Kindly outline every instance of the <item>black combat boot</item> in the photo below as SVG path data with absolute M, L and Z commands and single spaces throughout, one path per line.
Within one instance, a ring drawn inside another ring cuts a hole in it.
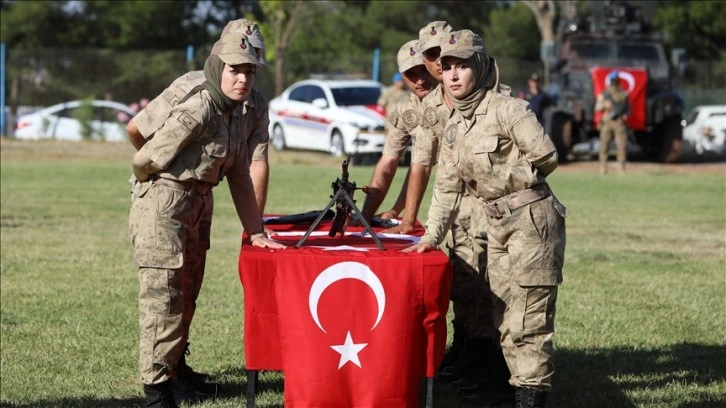
M 476 377 L 483 374 L 486 369 L 485 362 L 488 357 L 484 354 L 486 351 L 486 343 L 484 339 L 473 337 L 468 337 L 465 343 L 458 360 L 454 364 L 450 365 L 446 370 L 441 370 L 437 376 L 441 381 L 450 382 L 456 381 L 466 377 Z
M 515 391 L 515 408 L 545 408 L 547 396 L 547 392 L 527 387 L 517 387 Z
M 188 404 L 194 404 L 203 402 L 209 399 L 211 396 L 203 392 L 196 388 L 194 384 L 190 380 L 183 378 L 173 378 L 168 381 L 174 398 L 177 402 Z
M 146 400 L 145 407 L 150 408 L 178 408 L 173 395 L 169 381 L 157 384 L 144 384 L 143 387 Z
M 185 356 L 190 354 L 189 347 L 190 343 L 186 343 L 184 350 L 178 362 L 176 369 L 177 378 L 185 384 L 190 384 L 190 386 L 201 392 L 210 396 L 216 396 L 217 392 L 221 392 L 221 384 L 214 382 L 209 374 L 194 371 L 191 367 L 187 365 Z
M 445 370 L 459 359 L 465 343 L 467 335 L 467 331 L 464 325 L 454 322 L 453 325 L 453 335 L 452 344 L 445 354 L 439 367 L 439 371 Z

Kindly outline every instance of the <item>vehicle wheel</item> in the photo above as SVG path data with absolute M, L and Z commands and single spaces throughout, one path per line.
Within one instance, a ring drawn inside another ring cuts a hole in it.
M 568 161 L 568 156 L 572 141 L 572 130 L 573 126 L 572 119 L 566 115 L 554 114 L 551 119 L 552 121 L 550 128 L 550 133 L 549 135 L 553 142 L 557 150 L 558 156 L 558 160 L 560 163 L 564 163 Z
M 272 136 L 270 134 L 270 142 L 275 151 L 283 151 L 286 147 L 284 132 L 282 128 L 278 123 L 273 128 Z
M 339 130 L 334 130 L 331 137 L 330 148 L 330 153 L 335 157 L 341 157 L 345 154 L 344 141 L 342 134 Z
M 674 116 L 668 118 L 660 125 L 656 128 L 656 137 L 661 139 L 659 150 L 658 161 L 665 163 L 676 163 L 681 161 L 683 154 L 684 147 L 681 120 L 681 116 Z

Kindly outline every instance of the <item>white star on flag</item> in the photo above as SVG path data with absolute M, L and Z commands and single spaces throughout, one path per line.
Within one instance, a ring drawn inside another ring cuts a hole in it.
M 330 347 L 341 355 L 338 368 L 339 369 L 349 361 L 358 366 L 362 368 L 358 355 L 361 350 L 367 346 L 367 343 L 359 344 L 353 343 L 350 331 L 348 331 L 344 345 L 334 345 Z

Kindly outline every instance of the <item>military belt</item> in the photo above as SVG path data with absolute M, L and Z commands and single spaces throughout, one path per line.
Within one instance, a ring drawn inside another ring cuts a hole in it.
M 492 201 L 483 202 L 484 211 L 489 217 L 498 219 L 511 214 L 511 212 L 524 206 L 548 197 L 552 194 L 547 183 L 542 183 L 527 189 L 515 192 Z
M 175 189 L 182 190 L 194 195 L 207 195 L 211 191 L 214 186 L 213 184 L 196 180 L 192 180 L 180 181 L 168 179 L 154 175 L 150 177 L 153 184 L 158 184 L 167 186 Z

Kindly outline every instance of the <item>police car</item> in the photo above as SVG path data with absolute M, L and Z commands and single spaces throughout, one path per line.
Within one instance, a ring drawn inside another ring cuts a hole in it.
M 298 149 L 330 152 L 335 158 L 349 154 L 358 155 L 373 155 L 382 153 L 385 137 L 384 131 L 385 119 L 384 114 L 377 104 L 378 99 L 384 89 L 383 85 L 377 81 L 358 79 L 310 79 L 294 83 L 280 95 L 269 102 L 270 122 L 270 143 L 275 150 Z

